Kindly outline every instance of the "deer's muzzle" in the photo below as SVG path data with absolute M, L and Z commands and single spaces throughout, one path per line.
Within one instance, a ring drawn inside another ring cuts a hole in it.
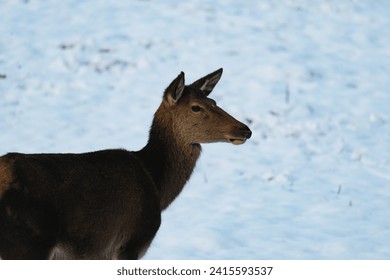
M 251 137 L 252 133 L 248 126 L 247 126 L 244 124 L 242 124 L 235 132 L 230 135 L 227 136 L 227 141 L 235 145 L 239 145 L 245 143 L 247 139 L 248 139 Z

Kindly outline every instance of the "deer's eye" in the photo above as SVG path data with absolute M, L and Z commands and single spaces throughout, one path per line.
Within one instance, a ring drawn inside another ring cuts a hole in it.
M 193 112 L 197 112 L 201 111 L 201 107 L 199 106 L 195 106 L 197 105 L 193 106 L 192 105 L 191 109 Z

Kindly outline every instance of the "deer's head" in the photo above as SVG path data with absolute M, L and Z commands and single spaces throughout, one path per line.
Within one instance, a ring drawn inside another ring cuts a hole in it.
M 164 93 L 163 101 L 159 109 L 170 113 L 163 115 L 168 116 L 173 129 L 173 133 L 182 141 L 189 144 L 195 144 L 215 142 L 227 142 L 238 145 L 243 143 L 252 136 L 251 130 L 244 124 L 240 122 L 219 107 L 218 107 L 216 101 L 208 97 L 222 75 L 222 68 L 212 73 L 211 73 L 187 86 L 185 84 L 185 76 L 182 71 L 177 78 L 173 80 Z

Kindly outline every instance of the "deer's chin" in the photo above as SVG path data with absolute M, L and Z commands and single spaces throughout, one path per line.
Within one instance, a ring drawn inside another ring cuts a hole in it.
M 235 145 L 240 145 L 245 143 L 246 141 L 246 139 L 244 138 L 228 138 L 228 142 Z

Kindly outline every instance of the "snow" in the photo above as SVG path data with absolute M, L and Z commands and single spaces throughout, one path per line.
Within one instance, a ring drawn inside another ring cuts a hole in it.
M 245 145 L 212 144 L 203 146 L 202 156 L 190 181 L 182 193 L 163 215 L 162 226 L 144 259 L 390 259 L 390 94 L 389 89 L 390 75 L 390 1 L 271 1 L 178 1 L 72 1 L 2 0 L 0 13 L 0 154 L 14 151 L 28 153 L 53 152 L 83 152 L 116 147 L 138 150 L 146 143 L 150 124 L 165 88 L 183 69 L 188 83 L 223 66 L 224 75 L 212 94 L 220 106 L 253 129 L 253 136 Z

